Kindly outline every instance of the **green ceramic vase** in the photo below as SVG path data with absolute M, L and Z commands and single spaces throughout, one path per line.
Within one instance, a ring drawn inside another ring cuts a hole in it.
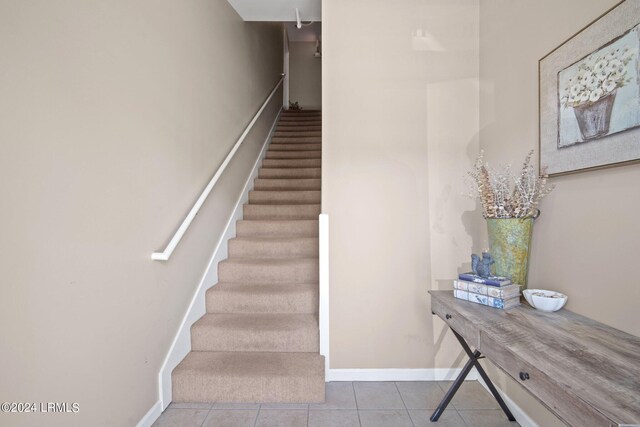
M 487 221 L 490 251 L 495 261 L 495 275 L 501 276 L 510 277 L 512 282 L 521 286 L 522 291 L 527 288 L 528 264 L 533 226 L 535 217 L 528 217 L 526 218 L 488 218 Z

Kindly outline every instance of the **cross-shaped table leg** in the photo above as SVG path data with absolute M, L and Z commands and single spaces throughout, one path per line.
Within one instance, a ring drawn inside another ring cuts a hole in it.
M 502 409 L 505 413 L 509 421 L 515 421 L 515 419 L 479 362 L 479 359 L 484 358 L 478 350 L 472 351 L 462 336 L 459 335 L 455 330 L 451 329 L 458 340 L 469 357 L 469 359 L 459 375 L 445 395 L 441 402 L 430 418 L 431 422 L 437 422 L 440 417 L 461 385 L 471 369 L 475 366 L 477 370 Z

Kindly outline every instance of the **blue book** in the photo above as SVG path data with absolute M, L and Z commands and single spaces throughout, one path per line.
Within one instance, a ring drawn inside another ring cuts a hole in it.
M 462 280 L 478 283 L 490 286 L 500 287 L 512 284 L 511 281 L 508 277 L 494 276 L 490 276 L 486 278 L 476 275 L 471 272 L 467 273 L 463 273 L 459 275 L 459 279 Z
M 491 307 L 501 309 L 509 309 L 520 305 L 519 297 L 517 296 L 508 299 L 504 299 L 496 298 L 485 295 L 481 295 L 470 292 L 457 289 L 454 289 L 454 297 L 460 299 L 475 303 L 480 304 Z

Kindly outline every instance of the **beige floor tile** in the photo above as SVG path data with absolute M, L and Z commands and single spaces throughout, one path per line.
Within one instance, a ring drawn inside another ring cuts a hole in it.
M 202 427 L 253 427 L 255 423 L 258 412 L 258 410 L 235 410 L 223 409 L 217 410 L 215 409 L 210 411 L 205 421 L 202 425 Z
M 196 402 L 192 403 L 180 403 L 172 402 L 169 406 L 169 408 L 174 409 L 210 409 L 212 405 L 211 403 L 200 403 Z
M 217 402 L 213 404 L 212 409 L 256 409 L 256 410 L 260 408 L 260 403 L 238 403 L 232 402 L 228 403 L 222 402 Z
M 260 409 L 255 426 L 258 427 L 306 427 L 308 419 L 308 410 L 294 410 Z
M 153 427 L 200 427 L 208 414 L 209 410 L 197 409 L 175 409 L 167 408 L 153 425 Z
M 468 427 L 513 427 L 520 425 L 516 422 L 509 422 L 506 416 L 502 410 L 460 410 L 459 413 L 464 420 Z
M 449 410 L 445 410 L 439 419 L 437 423 L 431 423 L 430 418 L 434 410 L 410 410 L 408 411 L 415 427 L 468 427 L 456 410 L 451 409 Z
M 418 382 L 420 381 L 412 381 L 410 382 L 396 382 L 396 385 L 401 395 L 403 401 L 407 409 L 433 409 L 437 408 L 445 393 L 442 390 L 440 386 L 436 382 L 432 381 Z
M 500 407 L 492 395 L 477 381 L 465 381 L 454 396 L 450 404 L 454 408 L 459 410 L 476 409 L 499 409 Z M 439 383 L 445 392 L 451 386 L 452 382 L 439 382 Z
M 360 427 L 360 423 L 358 413 L 356 410 L 328 410 L 325 409 L 321 410 L 309 410 L 309 420 L 308 427 Z
M 326 383 L 325 392 L 325 403 L 321 404 L 310 404 L 308 409 L 357 409 L 354 390 L 352 382 L 331 382 Z
M 405 409 L 403 402 L 394 382 L 353 382 L 358 409 L 377 409 L 381 410 L 400 409 Z
M 389 410 L 385 411 L 371 410 L 363 410 L 358 411 L 362 427 L 413 427 L 412 422 L 406 410 Z

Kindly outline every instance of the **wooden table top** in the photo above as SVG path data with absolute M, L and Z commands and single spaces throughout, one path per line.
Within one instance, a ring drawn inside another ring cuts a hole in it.
M 504 346 L 515 356 L 546 374 L 555 383 L 591 406 L 609 419 L 619 424 L 640 424 L 640 338 L 564 309 L 553 313 L 543 312 L 524 305 L 508 310 L 501 310 L 454 298 L 452 291 L 430 291 L 431 297 L 440 303 L 456 311 L 476 328 L 483 335 Z

